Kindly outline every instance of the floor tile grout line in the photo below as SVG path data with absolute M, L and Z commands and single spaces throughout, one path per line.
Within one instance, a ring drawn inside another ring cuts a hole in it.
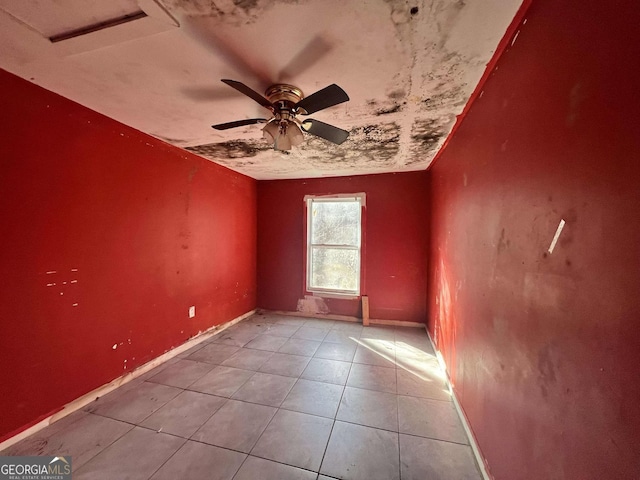
M 254 377 L 256 373 L 261 373 L 259 372 L 254 372 L 254 376 L 253 374 L 252 377 L 250 377 L 244 382 L 242 386 L 241 386 L 233 393 L 231 397 L 228 398 L 228 402 L 230 400 L 246 403 L 257 405 L 266 406 L 274 408 L 276 408 L 276 410 L 273 415 L 269 421 L 269 422 L 256 441 L 251 448 L 251 449 L 247 455 L 250 455 L 250 453 L 259 441 L 261 437 L 264 433 L 275 417 L 281 407 L 280 406 L 266 405 L 254 402 L 233 398 L 233 395 L 243 387 L 249 380 Z M 279 405 L 281 405 L 284 401 L 290 392 L 293 387 L 293 385 L 292 385 L 285 396 L 285 397 Z M 299 377 L 288 377 L 284 376 L 282 377 L 289 378 L 295 378 L 299 379 Z M 262 368 L 262 365 L 259 367 Z M 294 384 L 295 386 L 295 381 Z M 227 403 L 226 401 L 225 403 Z M 207 421 L 208 423 L 208 420 Z M 204 426 L 204 423 L 203 424 Z M 194 434 L 195 436 L 195 433 Z M 246 459 L 245 460 L 246 462 Z M 244 462 L 243 463 L 244 465 Z M 237 475 L 237 472 L 236 473 Z M 234 476 L 235 478 L 235 475 Z
M 286 466 L 302 470 L 312 473 L 316 474 L 316 476 L 320 473 L 314 470 L 294 465 L 264 457 L 257 455 L 249 454 L 242 452 L 247 456 L 238 470 L 234 475 L 231 480 L 233 480 L 242 467 L 246 460 L 251 457 L 260 459 L 275 463 Z M 330 477 L 333 478 L 335 477 Z
M 311 380 L 304 379 L 299 377 L 296 382 L 283 401 L 281 405 L 278 409 L 279 409 L 291 412 L 299 413 L 325 419 L 329 419 L 336 420 L 337 411 L 339 407 L 339 402 L 338 404 L 338 408 L 336 408 L 336 413 L 331 417 L 326 416 L 293 409 L 282 406 L 286 400 L 288 396 L 295 387 L 300 380 L 314 382 Z M 345 385 L 340 385 L 325 383 L 326 385 L 332 385 L 344 388 L 343 389 L 343 393 L 344 392 Z M 319 383 L 323 383 L 325 382 L 317 382 Z
M 376 426 L 368 425 L 362 423 L 358 423 L 354 421 L 342 419 L 338 419 L 337 416 L 338 412 L 336 412 L 336 417 L 334 417 L 334 421 L 340 421 L 340 422 L 352 425 L 379 430 L 395 434 L 400 432 L 396 430 L 392 430 Z M 411 435 L 413 436 L 420 437 L 420 435 Z M 431 438 L 429 437 L 421 437 L 422 438 Z M 330 418 L 328 417 L 321 417 L 324 418 Z M 298 413 L 304 413 L 303 411 Z M 454 442 L 448 442 L 451 443 L 456 443 Z M 313 415 L 312 413 L 308 415 Z M 437 440 L 436 438 L 432 440 Z
M 265 457 L 256 454 L 251 453 L 247 454 L 247 458 L 252 457 L 261 459 L 276 463 L 287 466 L 302 470 L 319 475 L 319 471 L 320 467 L 316 470 L 299 466 Z
M 337 332 L 345 336 L 357 336 L 358 339 L 362 338 L 363 332 L 355 333 L 348 330 L 334 329 L 336 328 L 326 329 L 316 329 L 328 332 L 323 336 L 322 340 L 317 340 L 314 338 L 308 339 L 310 338 L 298 337 L 296 335 L 297 331 L 292 333 L 291 335 L 278 334 L 278 332 L 272 332 L 268 329 L 254 333 L 250 333 L 250 335 L 256 335 L 246 342 L 245 345 L 256 339 L 262 335 L 268 335 L 274 337 L 292 339 L 308 340 L 332 343 L 346 343 L 344 342 L 333 342 L 325 340 L 328 335 L 332 332 Z M 215 336 L 210 340 L 202 343 L 216 343 Z M 372 340 L 386 340 L 383 338 L 371 337 Z M 228 334 L 233 334 L 233 332 L 228 332 Z M 305 327 L 299 327 L 298 329 Z M 312 326 L 307 328 L 313 328 Z
M 152 473 L 148 478 L 147 476 L 147 480 L 149 480 L 172 458 L 176 453 L 182 449 L 184 445 L 188 442 L 188 439 L 184 439 L 183 437 L 179 437 L 177 438 L 182 438 L 184 440 L 180 446 L 155 470 Z
M 228 401 L 232 399 L 231 397 L 224 397 L 204 392 L 199 392 L 185 388 L 182 392 L 188 391 L 207 395 L 225 399 L 225 401 L 204 421 L 188 439 L 189 439 L 199 431 L 201 427 L 209 421 L 218 411 L 221 408 L 228 403 Z M 151 416 L 157 412 L 180 394 L 178 394 L 142 420 L 140 423 L 142 423 L 145 421 Z M 258 372 L 253 372 L 253 374 L 244 381 L 231 395 L 233 395 L 252 378 Z M 138 426 L 142 425 L 136 424 Z
M 232 399 L 234 394 L 244 386 L 250 379 L 254 377 L 256 373 L 262 373 L 268 375 L 280 376 L 284 378 L 293 378 L 300 379 L 304 371 L 298 376 L 281 375 L 273 373 L 261 372 L 258 370 L 239 369 L 254 373 L 238 387 L 230 397 L 225 397 L 208 392 L 204 392 L 192 389 L 191 386 L 202 378 L 210 373 L 218 366 L 224 366 L 222 365 L 216 365 L 208 372 L 198 379 L 189 384 L 187 387 L 182 387 L 174 385 L 170 385 L 149 379 L 142 381 L 145 382 L 152 383 L 155 385 L 162 385 L 174 388 L 180 389 L 183 391 L 189 391 L 223 398 Z M 397 393 L 397 368 L 396 371 L 396 390 L 395 394 L 398 396 L 404 396 L 414 398 L 421 398 L 429 400 L 434 400 L 440 402 L 450 402 L 450 400 L 444 400 L 428 397 L 420 397 L 412 395 L 406 395 Z M 356 388 L 364 390 L 385 393 L 393 393 L 382 390 L 371 389 L 373 388 L 349 386 L 352 388 Z M 328 382 L 324 382 L 320 380 L 305 379 L 303 380 L 316 381 L 322 383 L 332 384 L 337 385 L 334 383 Z M 182 391 L 163 405 L 161 408 L 182 393 Z M 350 363 L 350 368 L 347 377 L 348 377 L 354 362 L 343 362 L 346 363 Z M 256 402 L 246 402 L 249 403 L 260 404 Z M 260 368 L 265 365 L 268 361 L 267 360 Z M 360 365 L 367 365 L 369 364 L 357 364 Z M 305 357 L 312 359 L 313 357 Z M 376 366 L 378 365 L 368 365 L 370 366 Z M 149 415 L 150 417 L 155 411 Z M 230 368 L 237 368 L 235 367 L 227 367 Z M 143 421 L 147 419 L 147 416 Z
M 99 455 L 105 451 L 109 448 L 119 440 L 135 428 L 136 425 L 133 425 L 127 422 L 122 422 L 133 426 L 121 435 L 116 438 L 110 443 L 97 453 L 80 466 L 79 469 L 83 468 L 86 465 Z M 102 417 L 104 418 L 108 418 L 112 420 L 115 420 L 108 417 Z M 87 412 L 88 414 L 92 414 L 91 412 Z M 76 422 L 72 422 L 72 424 L 74 423 Z M 72 474 L 74 473 L 72 470 Z
M 178 393 L 172 397 L 155 410 L 147 415 L 142 419 L 141 418 L 140 423 L 142 423 L 172 400 L 185 391 L 185 389 L 180 387 L 176 387 L 170 386 L 168 387 L 173 388 L 181 390 L 182 391 Z M 158 385 L 169 386 L 167 385 L 152 382 L 148 382 L 148 383 L 152 383 L 156 385 Z M 111 418 L 115 420 L 119 420 L 112 417 L 108 417 L 106 418 Z M 146 380 L 142 382 L 143 383 L 147 382 L 146 381 Z M 101 415 L 105 417 L 107 416 L 105 415 Z M 89 412 L 92 413 L 96 413 L 94 412 Z M 131 422 L 127 422 L 125 423 L 129 423 Z M 135 424 L 136 426 L 139 424 Z
M 261 370 L 268 362 L 268 360 L 257 370 L 253 370 L 245 368 L 233 367 L 228 365 L 192 360 L 193 361 L 209 365 L 213 365 L 212 369 L 190 384 L 186 387 L 177 386 L 152 380 L 156 376 L 141 381 L 150 383 L 159 384 L 175 388 L 180 388 L 185 390 L 198 391 L 192 389 L 191 386 L 201 379 L 212 372 L 217 367 L 231 368 L 258 373 L 263 373 L 293 378 L 298 378 L 292 375 L 284 375 L 277 373 L 265 372 Z M 349 362 L 345 360 L 341 360 L 287 353 L 288 352 L 278 352 L 268 351 L 273 354 L 277 353 L 285 355 L 304 358 L 308 359 L 307 366 L 310 361 L 314 359 L 336 361 L 340 362 L 373 367 L 390 368 L 396 369 L 396 384 L 397 382 L 397 371 L 400 367 L 395 364 L 391 367 L 383 365 L 353 361 Z M 453 400 L 445 400 L 438 398 L 406 394 L 397 394 L 417 398 L 421 398 L 443 402 L 450 402 Z M 267 351 L 257 349 L 248 349 L 250 350 Z M 200 392 L 204 394 L 209 392 Z M 332 383 L 330 382 L 322 382 L 325 383 Z
M 146 382 L 163 385 L 175 388 L 179 388 L 186 391 L 189 387 L 197 382 L 202 378 L 207 375 L 217 367 L 213 366 L 211 369 L 190 383 L 185 387 L 163 383 L 159 381 L 153 381 L 156 375 L 150 378 L 142 381 Z M 202 363 L 202 364 L 211 366 L 212 364 L 206 362 L 202 362 L 191 360 L 189 360 L 198 363 Z M 158 372 L 158 375 L 162 373 L 163 372 Z M 187 359 L 182 359 L 185 360 Z
M 249 457 L 250 457 L 250 454 L 249 454 L 242 452 L 246 455 L 236 472 L 234 473 L 232 478 L 231 479 L 231 480 L 235 479 L 238 474 L 239 473 Z
M 238 474 L 241 470 L 244 465 L 251 455 L 250 456 L 250 451 L 255 447 L 255 443 L 251 448 L 248 453 L 243 452 L 246 456 L 236 472 L 234 474 L 231 480 L 233 480 Z M 257 442 L 264 432 L 264 430 L 260 435 L 256 441 L 257 444 Z M 275 412 L 274 414 L 270 420 L 269 422 L 270 424 L 272 420 L 275 415 Z M 266 426 L 265 429 L 266 431 Z
M 188 442 L 192 442 L 204 445 L 221 449 L 245 455 L 250 455 L 246 452 L 245 452 L 228 447 L 212 444 L 201 440 L 191 438 L 187 439 Z
M 291 411 L 296 411 L 294 410 L 290 410 L 282 407 L 282 402 L 283 404 L 286 398 L 291 392 L 297 381 L 301 379 L 301 376 L 304 370 L 296 377 L 287 377 L 290 378 L 295 378 L 296 381 L 287 392 L 285 398 L 280 402 L 280 406 L 276 407 L 276 411 L 275 412 L 264 429 L 260 434 L 260 435 L 252 446 L 251 449 L 236 472 L 233 476 L 234 479 L 238 473 L 242 468 L 242 467 L 246 462 L 249 457 L 262 458 L 265 460 L 271 461 L 283 465 L 287 465 L 296 468 L 301 468 L 297 466 L 275 461 L 276 460 L 269 459 L 256 455 L 252 455 L 251 453 L 255 447 L 260 441 L 260 440 L 266 431 L 269 427 L 280 410 Z M 317 477 L 318 472 L 302 468 L 303 470 L 306 470 L 316 474 Z M 313 415 L 322 418 L 326 418 L 328 417 L 323 417 L 319 415 Z M 322 466 L 322 460 L 319 465 Z M 259 367 L 262 368 L 264 364 Z M 298 413 L 304 413 L 302 412 L 295 412 Z M 327 438 L 327 444 L 329 441 Z M 280 353 L 285 353 L 283 352 L 277 352 Z M 238 401 L 243 401 L 241 400 L 235 400 Z M 250 402 L 244 402 L 247 403 L 252 403 Z M 310 413 L 306 415 L 311 415 Z M 319 472 L 320 467 L 318 467 Z M 335 423 L 335 419 L 333 422 Z M 344 385 L 343 390 L 344 392 Z M 333 423 L 332 426 L 333 429 Z M 295 354 L 290 354 L 293 355 Z M 299 356 L 301 355 L 296 355 Z M 306 370 L 306 365 L 305 368 Z M 285 375 L 280 375 L 283 376 Z
M 329 444 L 330 443 L 334 428 L 337 421 L 337 416 L 339 412 L 346 389 L 346 385 L 348 381 L 353 363 L 354 362 L 350 362 L 349 371 L 347 375 L 340 399 L 338 403 L 338 407 L 334 416 L 332 425 L 322 457 L 318 471 L 318 477 L 325 459 Z
M 449 403 L 453 404 L 453 400 L 446 400 L 430 397 L 418 396 L 414 395 L 402 394 L 397 393 L 398 396 L 407 397 L 424 400 L 431 400 L 443 403 Z
M 211 420 L 211 419 L 221 408 L 227 404 L 228 404 L 231 399 L 231 397 L 219 397 L 222 398 L 226 398 L 226 401 L 219 406 L 194 432 L 190 435 L 189 440 L 207 423 Z M 244 385 L 249 379 L 253 377 L 253 374 L 252 376 L 247 378 L 247 380 L 242 384 Z M 234 393 L 232 395 L 236 393 L 234 391 Z M 240 386 L 238 389 L 241 388 Z
M 233 480 L 249 457 L 251 456 L 251 452 L 261 437 L 268 426 L 270 424 L 277 413 L 278 410 L 276 409 L 264 430 L 260 434 L 260 435 L 256 441 L 251 447 L 248 453 L 237 450 L 224 447 L 208 443 L 200 440 L 196 440 L 191 438 L 187 439 L 190 441 L 193 441 L 204 444 L 237 452 L 247 455 L 238 469 L 233 475 L 232 480 Z M 219 409 L 211 416 L 210 418 L 201 425 L 201 427 L 196 430 L 192 436 L 196 434 L 200 430 L 210 419 Z M 229 398 L 225 404 L 229 401 L 234 399 Z M 233 400 L 238 401 L 242 402 L 242 400 Z M 251 403 L 249 402 L 243 402 L 244 403 Z
M 284 410 L 290 412 L 299 413 L 316 417 L 323 419 L 330 419 L 336 421 L 340 421 L 344 423 L 385 431 L 391 433 L 395 433 L 420 438 L 426 438 L 431 440 L 438 441 L 460 445 L 469 446 L 469 443 L 463 443 L 425 435 L 420 435 L 407 432 L 402 432 L 398 427 L 398 430 L 393 430 L 386 428 L 359 423 L 354 421 L 337 418 L 338 411 L 343 397 L 347 387 L 355 389 L 383 393 L 394 394 L 387 392 L 383 392 L 344 385 L 331 384 L 327 383 L 328 385 L 334 385 L 343 387 L 343 391 L 335 415 L 331 417 L 292 409 L 281 406 L 284 401 L 278 406 L 255 402 L 242 399 L 227 397 L 223 397 L 215 395 L 203 393 L 204 394 L 217 397 L 225 400 L 225 402 L 218 407 L 213 414 L 212 414 L 202 423 L 201 427 L 210 420 L 212 416 L 230 400 L 232 401 L 273 408 L 277 410 Z M 140 424 L 163 407 L 161 407 L 139 423 L 132 423 L 132 422 L 108 416 L 100 413 L 88 412 L 87 413 L 124 423 L 134 426 L 138 426 L 145 429 L 178 437 L 193 441 L 198 441 L 192 438 L 200 428 L 200 427 L 189 437 L 185 437 L 165 431 L 161 432 L 147 426 Z M 297 380 L 308 380 L 300 377 Z M 202 443 L 209 444 L 206 442 L 200 441 Z M 291 388 L 287 394 L 287 395 L 291 392 Z M 320 383 L 325 383 L 327 382 L 317 382 Z M 397 397 L 401 395 L 396 395 Z
M 251 453 L 256 446 L 259 442 L 261 438 L 264 434 L 273 421 L 279 410 L 279 407 L 275 407 L 276 409 L 275 411 L 269 420 L 269 421 L 255 441 L 251 446 L 248 453 L 247 452 L 247 457 L 243 463 L 243 465 L 250 456 L 252 456 Z M 237 474 L 237 471 L 235 475 L 234 473 L 234 479 Z M 263 457 L 260 457 L 255 456 L 253 457 L 261 458 Z M 238 469 L 239 473 L 240 469 Z M 282 462 L 277 462 L 280 463 Z
M 115 439 L 96 454 L 84 463 L 79 469 L 83 468 L 87 464 L 107 450 L 119 440 L 132 431 L 135 427 L 139 426 L 137 424 L 133 424 L 130 422 L 119 420 L 109 417 L 91 412 L 87 413 L 98 416 L 102 418 L 107 418 L 111 420 L 115 420 L 119 422 L 124 423 L 131 425 L 131 428 Z
M 262 374 L 279 376 L 287 378 L 300 378 L 305 380 L 314 381 L 321 383 L 324 383 L 332 385 L 339 385 L 344 386 L 344 384 L 337 383 L 311 379 L 309 378 L 303 378 L 304 370 L 299 376 L 285 375 L 276 374 L 267 372 L 246 370 L 240 369 L 241 370 L 254 373 L 262 373 Z M 189 387 L 183 390 L 194 392 L 225 398 L 231 398 L 229 397 L 225 397 L 214 393 L 206 392 L 201 390 L 197 390 L 191 387 Z M 240 388 L 245 384 L 243 383 L 239 388 Z M 171 387 L 174 388 L 180 388 L 178 387 Z M 250 377 L 246 381 L 254 376 Z M 229 368 L 234 368 L 233 366 Z
M 196 392 L 227 399 L 226 401 L 204 422 L 202 424 L 196 431 L 193 435 L 205 424 L 217 413 L 219 409 L 226 404 L 229 400 L 236 400 L 232 398 L 232 397 L 250 380 L 254 377 L 257 372 L 253 372 L 253 374 L 249 377 L 239 386 L 234 391 L 229 397 L 223 397 L 219 395 L 216 395 L 204 392 Z M 248 403 L 250 402 L 245 402 Z
M 215 367 L 202 377 L 200 378 L 202 378 L 210 373 L 217 367 L 222 367 L 231 368 L 239 370 L 249 371 L 256 372 L 253 370 L 245 369 L 237 367 L 232 367 L 227 365 L 219 364 L 215 364 L 208 362 L 201 362 L 203 363 L 207 363 L 214 366 Z M 150 380 L 146 380 L 144 381 L 148 381 Z M 190 386 L 192 385 L 194 384 L 190 384 Z
M 260 458 L 284 465 L 293 467 L 320 474 L 320 469 L 324 460 L 333 429 L 337 420 L 348 424 L 366 427 L 367 428 L 372 428 L 389 432 L 394 433 L 406 435 L 418 438 L 425 438 L 431 440 L 469 447 L 469 445 L 467 444 L 451 441 L 441 439 L 427 436 L 423 436 L 407 433 L 398 432 L 382 428 L 365 425 L 354 422 L 343 420 L 338 420 L 336 417 L 332 418 L 333 422 L 332 429 L 330 433 L 320 466 L 318 471 L 290 464 L 280 461 L 256 455 L 251 453 L 255 445 L 253 445 L 249 453 L 242 451 L 206 442 L 201 440 L 193 439 L 192 437 L 195 433 L 189 438 L 167 432 L 158 432 L 154 429 L 142 425 L 115 419 L 98 414 L 87 412 L 90 414 L 107 418 L 131 425 L 133 427 L 128 430 L 95 455 L 92 459 L 99 455 L 117 441 L 136 427 L 139 427 L 152 432 L 160 433 L 184 440 L 181 446 L 152 474 L 152 476 L 167 462 L 168 462 L 173 455 L 183 447 L 186 442 L 193 442 L 239 453 L 247 456 L 243 462 L 244 463 L 249 456 Z M 261 436 L 275 417 L 277 410 L 281 409 L 288 411 L 293 411 L 288 409 L 281 407 L 277 409 L 267 426 L 261 434 Z M 301 412 L 296 412 L 318 417 L 321 418 L 328 419 L 328 417 Z M 215 410 L 217 412 L 224 404 Z M 260 437 L 256 440 L 256 445 L 259 441 Z M 239 471 L 242 466 L 241 464 L 238 470 Z M 247 404 L 252 402 L 243 402 Z M 91 459 L 85 463 L 86 465 Z M 208 420 L 203 423 L 203 425 L 208 421 Z M 342 397 L 339 404 L 341 404 Z M 344 388 L 343 390 L 343 396 L 344 394 Z
M 470 443 L 462 443 L 450 440 L 447 440 L 430 436 L 420 435 L 404 432 L 397 432 L 401 435 L 411 436 L 412 437 L 421 438 L 452 444 L 470 447 Z

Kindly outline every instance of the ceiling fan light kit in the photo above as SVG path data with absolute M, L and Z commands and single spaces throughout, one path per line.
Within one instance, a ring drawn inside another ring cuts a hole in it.
M 251 98 L 265 108 L 271 111 L 272 115 L 270 119 L 254 118 L 213 125 L 214 129 L 221 130 L 259 123 L 267 123 L 263 129 L 263 137 L 274 145 L 274 149 L 286 151 L 303 142 L 304 138 L 302 130 L 313 135 L 323 138 L 336 144 L 341 144 L 348 138 L 349 132 L 313 119 L 297 120 L 296 115 L 307 115 L 350 100 L 348 96 L 339 86 L 333 84 L 318 91 L 308 97 L 304 97 L 302 90 L 292 85 L 286 84 L 274 84 L 268 88 L 263 96 L 238 81 L 224 79 L 221 81 Z
M 274 149 L 279 150 L 291 150 L 291 146 L 296 146 L 302 143 L 304 139 L 301 129 L 295 122 L 280 122 L 273 120 L 268 123 L 263 129 L 263 137 L 274 145 Z

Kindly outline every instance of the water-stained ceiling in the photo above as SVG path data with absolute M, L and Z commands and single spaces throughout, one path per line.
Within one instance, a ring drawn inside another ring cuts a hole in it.
M 521 1 L 517 0 L 199 0 L 82 0 L 48 1 L 0 0 L 0 67 L 146 133 L 258 179 L 297 178 L 421 170 L 428 166 L 471 94 Z M 349 94 L 350 101 L 313 114 L 314 118 L 351 132 L 347 141 L 340 145 L 306 134 L 304 143 L 288 152 L 275 151 L 262 137 L 261 124 L 222 131 L 213 130 L 210 125 L 241 119 L 270 116 L 268 110 L 219 81 L 224 78 L 239 80 L 260 93 L 275 81 L 296 85 L 307 95 L 335 82 Z

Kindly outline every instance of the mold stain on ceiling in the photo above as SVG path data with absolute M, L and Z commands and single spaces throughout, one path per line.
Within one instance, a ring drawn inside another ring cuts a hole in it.
M 369 173 L 374 168 L 378 171 L 394 171 L 395 163 L 399 148 L 399 125 L 395 123 L 381 123 L 352 128 L 346 142 L 338 146 L 318 137 L 308 136 L 302 145 L 287 152 L 273 151 L 272 146 L 261 139 L 234 140 L 190 147 L 186 149 L 224 165 L 234 169 L 240 169 L 250 176 L 259 176 L 264 166 L 264 162 L 269 162 L 276 156 L 280 175 L 292 179 L 299 171 L 301 162 L 308 173 L 305 177 L 326 176 L 329 171 L 331 175 L 353 175 Z
M 425 169 L 438 151 L 469 98 L 521 1 L 515 0 L 366 0 L 360 2 L 297 0 L 116 0 L 121 11 L 142 10 L 147 17 L 72 39 L 71 43 L 51 43 L 43 32 L 60 31 L 58 3 L 27 5 L 20 0 L 0 0 L 0 67 L 153 136 L 257 179 L 298 178 L 406 171 Z M 235 79 L 261 93 L 272 83 L 293 83 L 308 95 L 335 82 L 349 94 L 350 101 L 313 114 L 314 118 L 351 132 L 349 138 L 340 146 L 306 133 L 304 143 L 288 152 L 274 151 L 262 137 L 261 124 L 220 131 L 211 129 L 212 124 L 258 117 L 269 118 L 270 112 L 219 81 L 223 78 Z M 87 17 L 98 21 L 109 0 L 72 0 L 84 17 L 72 22 L 73 8 L 66 10 L 65 24 L 77 24 Z M 44 15 L 42 8 L 53 9 Z

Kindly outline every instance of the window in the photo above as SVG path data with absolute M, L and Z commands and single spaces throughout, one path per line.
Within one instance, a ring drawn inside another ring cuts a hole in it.
M 306 197 L 307 217 L 307 291 L 311 292 L 360 295 L 361 231 L 362 208 L 364 204 L 364 193 L 358 194 L 324 197 Z

